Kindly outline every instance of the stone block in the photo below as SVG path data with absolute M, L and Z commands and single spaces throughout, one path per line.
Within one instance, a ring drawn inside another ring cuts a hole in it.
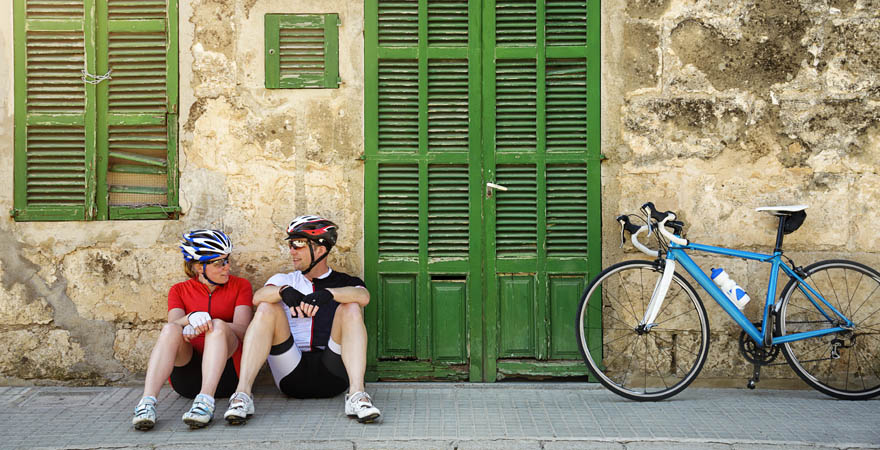
M 51 329 L 47 327 L 31 327 L 26 330 L 12 330 L 0 332 L 0 338 L 5 343 L 0 350 L 0 376 L 24 379 L 54 379 L 59 380 L 72 379 L 81 375 L 73 367 L 84 360 L 84 349 L 77 343 L 72 341 L 69 333 L 65 330 Z
M 116 332 L 116 336 L 114 344 L 114 358 L 120 362 L 126 369 L 134 373 L 145 373 L 147 368 L 151 351 L 156 342 L 164 322 L 161 323 L 131 328 L 121 328 Z
M 131 322 L 164 320 L 167 315 L 167 292 L 173 282 L 185 280 L 179 252 L 145 251 L 115 251 L 105 248 L 91 248 L 73 252 L 64 258 L 62 271 L 64 278 L 68 280 L 67 294 L 76 306 L 77 313 L 83 318 L 111 321 Z

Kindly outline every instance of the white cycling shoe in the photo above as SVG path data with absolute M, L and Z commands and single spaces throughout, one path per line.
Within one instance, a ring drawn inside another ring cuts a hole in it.
M 253 415 L 255 410 L 253 401 L 250 396 L 243 392 L 235 392 L 230 398 L 228 408 L 224 415 L 225 420 L 232 425 L 244 424 L 250 416 Z
M 347 416 L 356 416 L 359 423 L 368 423 L 373 422 L 380 417 L 381 413 L 372 403 L 371 397 L 366 392 L 360 391 L 353 394 L 345 394 L 345 411 Z
M 215 406 L 212 398 L 199 394 L 195 399 L 190 410 L 183 415 L 182 420 L 192 429 L 202 428 L 208 425 L 208 424 L 213 418 Z
M 149 430 L 153 428 L 157 420 L 156 405 L 156 399 L 153 397 L 143 397 L 139 402 L 134 411 L 134 415 L 132 420 L 132 424 L 135 429 L 143 431 Z

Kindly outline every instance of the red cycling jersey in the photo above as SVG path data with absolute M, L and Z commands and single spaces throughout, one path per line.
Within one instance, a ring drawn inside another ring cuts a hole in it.
M 229 280 L 226 284 L 218 286 L 213 292 L 209 291 L 207 286 L 195 279 L 191 279 L 173 285 L 168 294 L 168 310 L 176 308 L 183 309 L 186 314 L 197 311 L 206 311 L 211 317 L 229 322 L 233 320 L 235 307 L 240 306 L 252 307 L 253 291 L 250 282 L 245 279 L 230 275 Z M 204 335 L 200 335 L 190 341 L 196 351 L 202 354 L 204 346 Z

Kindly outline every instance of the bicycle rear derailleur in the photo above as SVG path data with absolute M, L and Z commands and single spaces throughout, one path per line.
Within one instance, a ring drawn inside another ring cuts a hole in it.
M 760 379 L 760 370 L 762 366 L 771 364 L 775 361 L 779 354 L 780 350 L 778 346 L 767 348 L 762 347 L 756 344 L 754 340 L 742 330 L 739 337 L 739 348 L 741 353 L 746 360 L 753 364 L 753 376 L 748 380 L 747 387 L 753 390 Z M 761 323 L 753 323 L 760 331 Z

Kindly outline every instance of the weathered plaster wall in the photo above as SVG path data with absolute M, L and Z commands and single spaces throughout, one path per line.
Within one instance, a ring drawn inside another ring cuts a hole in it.
M 676 210 L 687 224 L 688 237 L 706 243 L 767 251 L 772 250 L 776 221 L 768 215 L 754 212 L 756 206 L 808 203 L 807 218 L 801 229 L 786 238 L 786 252 L 801 264 L 831 257 L 846 257 L 880 268 L 880 233 L 871 224 L 880 212 L 880 55 L 880 3 L 872 0 L 749 0 L 733 2 L 708 0 L 628 0 L 605 3 L 603 19 L 604 96 L 603 151 L 607 159 L 603 166 L 604 256 L 607 263 L 641 255 L 630 248 L 621 250 L 613 219 L 618 213 L 635 212 L 644 201 L 654 201 L 659 208 Z M 751 372 L 737 351 L 738 327 L 704 294 L 711 320 L 713 348 L 701 378 L 732 377 L 740 384 Z M 768 267 L 736 260 L 704 258 L 705 267 L 722 266 L 753 295 L 746 314 L 758 321 Z M 793 377 L 787 366 L 763 375 Z
M 256 0 L 195 0 L 180 3 L 180 189 L 183 214 L 178 221 L 79 223 L 16 223 L 6 216 L 0 220 L 0 337 L 6 344 L 0 352 L 0 374 L 7 382 L 44 380 L 89 383 L 131 381 L 141 374 L 164 314 L 168 286 L 183 279 L 176 242 L 182 232 L 197 227 L 220 227 L 230 232 L 238 251 L 234 270 L 258 286 L 272 273 L 290 268 L 280 236 L 290 218 L 310 211 L 333 218 L 342 226 L 340 244 L 330 262 L 348 272 L 363 273 L 363 125 L 363 2 Z M 610 0 L 602 2 L 603 90 L 602 115 L 604 262 L 640 256 L 618 246 L 614 217 L 651 200 L 684 216 L 691 239 L 766 251 L 772 243 L 773 219 L 753 212 L 754 207 L 772 204 L 809 203 L 805 226 L 786 241 L 792 257 L 804 262 L 835 256 L 853 258 L 880 268 L 880 235 L 873 224 L 880 208 L 880 125 L 880 49 L 880 3 L 876 0 Z M 263 88 L 263 14 L 273 12 L 340 13 L 340 88 L 328 90 L 267 90 Z M 0 30 L 0 122 L 0 166 L 8 169 L 0 181 L 0 205 L 12 206 L 13 125 L 12 34 L 11 2 L 4 2 Z M 714 350 L 701 378 L 749 376 L 736 350 L 737 330 L 710 300 Z M 762 292 L 763 268 L 742 261 L 705 261 L 723 266 L 752 293 Z M 760 302 L 754 300 L 746 312 L 756 319 Z M 773 375 L 791 377 L 787 367 Z
M 180 2 L 180 189 L 182 213 L 180 220 L 89 223 L 17 223 L 7 216 L 0 220 L 0 337 L 6 344 L 0 352 L 0 376 L 8 383 L 45 380 L 90 383 L 133 381 L 145 371 L 147 358 L 166 314 L 166 295 L 171 284 L 185 279 L 177 242 L 182 232 L 204 227 L 222 228 L 230 234 L 236 249 L 233 271 L 259 287 L 273 273 L 290 270 L 289 257 L 282 239 L 288 222 L 297 215 L 316 212 L 340 224 L 340 240 L 330 259 L 332 266 L 356 274 L 363 274 L 363 172 L 360 157 L 363 151 L 363 6 L 361 2 L 264 0 L 243 2 L 198 0 Z M 339 89 L 271 90 L 264 89 L 264 14 L 269 13 L 331 13 L 340 14 L 340 73 L 343 83 Z M 12 30 L 11 2 L 4 2 L 0 34 L 0 68 L 0 85 L 5 88 L 0 96 L 0 165 L 9 169 L 0 186 L 0 202 L 8 211 L 12 204 L 13 129 Z

